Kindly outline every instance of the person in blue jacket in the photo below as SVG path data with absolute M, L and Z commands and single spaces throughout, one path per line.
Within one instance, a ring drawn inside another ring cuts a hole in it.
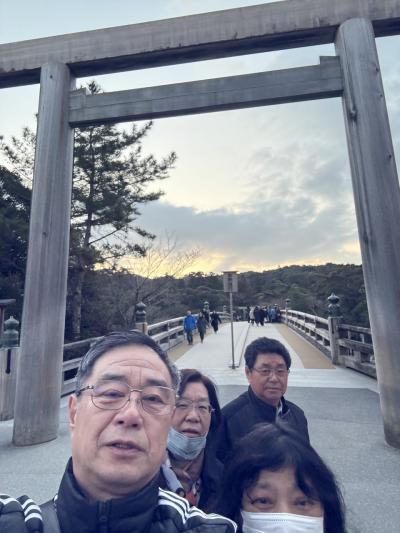
M 185 331 L 187 339 L 189 345 L 193 345 L 193 332 L 196 327 L 196 320 L 194 316 L 192 315 L 190 310 L 188 310 L 185 318 L 183 322 L 184 331 Z

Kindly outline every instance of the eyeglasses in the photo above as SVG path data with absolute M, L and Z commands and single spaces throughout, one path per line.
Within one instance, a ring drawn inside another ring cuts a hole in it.
M 265 377 L 271 378 L 274 373 L 277 378 L 282 378 L 286 377 L 289 372 L 289 369 L 285 367 L 280 367 L 276 368 L 266 367 L 257 368 L 253 367 L 251 370 L 256 372 Z
M 183 399 L 178 399 L 176 406 L 176 410 L 181 412 L 185 412 L 190 411 L 193 407 L 198 412 L 200 416 L 207 416 L 211 414 L 214 410 L 210 404 L 206 402 L 195 402 L 191 400 Z
M 83 391 L 92 390 L 91 396 L 93 404 L 100 409 L 109 410 L 121 410 L 131 399 L 131 392 L 139 392 L 139 397 L 133 400 L 138 404 L 148 413 L 156 415 L 164 415 L 172 413 L 174 408 L 176 399 L 175 392 L 172 388 L 160 386 L 146 386 L 142 389 L 133 388 L 123 381 L 111 380 L 103 380 L 94 385 L 89 385 L 77 391 L 75 395 L 79 396 Z

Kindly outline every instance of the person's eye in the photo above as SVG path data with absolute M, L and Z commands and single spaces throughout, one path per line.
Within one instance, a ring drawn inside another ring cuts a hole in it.
M 189 405 L 189 404 L 183 402 L 179 402 L 176 404 L 176 408 L 184 410 L 188 409 Z
M 121 398 L 125 396 L 125 393 L 118 390 L 110 389 L 106 389 L 108 390 L 95 391 L 95 395 L 106 399 L 117 399 Z
M 255 498 L 251 500 L 251 503 L 255 506 L 261 508 L 265 508 L 272 505 L 273 503 L 271 499 L 267 497 L 258 497 L 260 498 Z
M 200 412 L 204 413 L 208 413 L 209 411 L 209 406 L 207 405 L 198 405 L 198 408 Z
M 147 395 L 143 395 L 142 400 L 143 401 L 149 404 L 155 405 L 158 404 L 165 404 L 165 402 L 163 398 L 159 395 L 155 394 L 145 394 Z
M 300 497 L 302 498 L 298 498 L 295 503 L 296 505 L 297 506 L 303 508 L 308 508 L 312 506 L 316 503 L 315 500 L 312 499 L 307 497 Z

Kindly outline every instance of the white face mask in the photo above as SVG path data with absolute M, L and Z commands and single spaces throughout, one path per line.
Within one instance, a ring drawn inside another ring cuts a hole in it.
M 242 529 L 244 533 L 324 533 L 324 526 L 323 517 L 312 517 L 287 513 L 265 513 L 241 511 L 243 523 Z
M 177 431 L 173 428 L 170 428 L 168 436 L 167 447 L 174 455 L 187 460 L 191 460 L 197 457 L 206 444 L 206 436 L 194 437 L 189 437 Z

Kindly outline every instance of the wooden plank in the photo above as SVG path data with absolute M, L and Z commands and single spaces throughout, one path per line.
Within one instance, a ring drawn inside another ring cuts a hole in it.
M 346 339 L 342 338 L 338 340 L 339 345 L 346 348 L 351 349 L 365 353 L 374 353 L 373 345 L 354 340 Z
M 52 63 L 44 66 L 42 71 L 35 164 L 33 182 L 30 226 L 20 350 L 20 361 L 17 378 L 17 389 L 13 441 L 17 445 L 29 445 L 48 441 L 57 437 L 59 417 L 67 280 L 71 194 L 72 184 L 73 132 L 67 121 L 68 100 L 71 84 L 69 69 L 65 65 Z
M 358 227 L 366 292 L 376 364 L 385 434 L 388 443 L 400 448 L 400 360 L 399 356 L 400 332 L 398 325 L 398 312 L 400 297 L 399 273 L 400 269 L 400 227 L 398 220 L 400 209 L 400 190 L 380 68 L 372 25 L 367 20 L 355 19 L 345 22 L 339 29 L 336 42 L 337 52 L 341 60 L 345 88 L 343 99 L 343 104 Z
M 337 28 L 345 21 L 352 18 L 366 18 L 372 21 L 376 36 L 392 35 L 400 33 L 400 0 L 360 0 L 356 1 L 332 0 L 288 0 L 272 3 L 156 21 L 4 44 L 0 45 L 0 88 L 39 82 L 41 65 L 47 62 L 54 61 L 68 64 L 75 76 L 80 77 L 187 62 L 322 44 L 333 42 Z
M 341 78 L 340 62 L 337 57 L 321 58 L 321 65 L 238 76 L 227 77 L 200 81 L 93 95 L 87 95 L 84 89 L 71 94 L 69 121 L 71 126 L 76 127 L 115 122 L 166 117 L 276 104 L 340 96 L 343 88 Z

